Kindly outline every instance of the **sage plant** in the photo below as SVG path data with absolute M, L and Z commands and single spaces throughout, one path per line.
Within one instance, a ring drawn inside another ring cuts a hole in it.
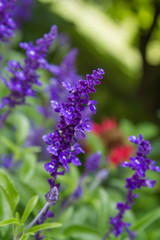
M 64 171 L 59 171 L 59 167 L 63 167 L 66 172 L 69 172 L 69 162 L 76 166 L 82 165 L 77 155 L 80 153 L 84 153 L 84 151 L 76 140 L 76 134 L 79 130 L 84 137 L 86 135 L 84 131 L 90 132 L 91 130 L 89 123 L 90 119 L 88 118 L 83 119 L 82 114 L 85 108 L 85 106 L 89 106 L 91 111 L 96 112 L 96 101 L 89 98 L 89 94 L 96 92 L 95 85 L 100 84 L 99 79 L 103 79 L 104 70 L 99 68 L 98 71 L 94 70 L 92 75 L 87 74 L 86 80 L 80 80 L 72 86 L 69 82 L 62 82 L 63 87 L 65 87 L 69 93 L 67 99 L 67 101 L 60 104 L 54 100 L 51 101 L 51 105 L 55 112 L 59 113 L 60 119 L 55 131 L 43 136 L 43 141 L 48 145 L 47 149 L 51 157 L 51 161 L 45 164 L 45 169 L 50 173 L 52 178 L 48 180 L 51 189 L 55 186 L 55 182 L 58 175 L 64 174 Z
M 125 188 L 127 188 L 127 198 L 125 202 L 121 202 L 117 203 L 117 207 L 118 213 L 115 217 L 110 217 L 110 219 L 109 223 L 111 226 L 109 230 L 106 234 L 103 239 L 104 240 L 108 239 L 108 238 L 111 232 L 112 233 L 117 237 L 124 231 L 122 230 L 126 230 L 130 240 L 134 239 L 136 237 L 136 233 L 130 231 L 129 227 L 131 224 L 123 221 L 123 218 L 126 211 L 131 209 L 131 207 L 134 203 L 134 199 L 138 197 L 138 195 L 134 193 L 134 190 L 139 189 L 143 187 L 153 188 L 155 186 L 156 182 L 155 180 L 151 180 L 147 177 L 146 176 L 146 172 L 149 170 L 160 172 L 160 167 L 156 166 L 156 162 L 149 159 L 147 155 L 150 153 L 151 149 L 151 145 L 149 141 L 144 140 L 142 135 L 140 134 L 138 138 L 134 136 L 129 137 L 129 141 L 137 145 L 138 149 L 135 157 L 130 157 L 130 161 L 126 161 L 121 164 L 122 167 L 128 167 L 134 171 L 134 173 L 131 177 L 126 179 L 126 183 Z
M 8 62 L 8 67 L 6 68 L 7 70 L 12 76 L 7 79 L 8 78 L 4 77 L 2 79 L 5 85 L 8 87 L 9 91 L 9 95 L 5 97 L 3 97 L 1 102 L 0 105 L 0 109 L 4 108 L 4 106 L 8 105 L 9 109 L 8 110 L 1 119 L 1 123 L 0 126 L 2 126 L 12 109 L 13 108 L 17 105 L 24 105 L 26 101 L 26 97 L 28 96 L 35 97 L 36 93 L 32 86 L 36 85 L 41 86 L 41 83 L 39 79 L 40 76 L 37 74 L 37 70 L 41 67 L 42 62 L 44 62 L 50 47 L 57 36 L 57 27 L 53 24 L 49 33 L 44 35 L 43 38 L 37 39 L 36 42 L 36 46 L 34 46 L 32 42 L 26 43 L 20 43 L 20 47 L 26 50 L 26 54 L 27 56 L 24 60 L 23 66 L 19 61 L 12 60 Z

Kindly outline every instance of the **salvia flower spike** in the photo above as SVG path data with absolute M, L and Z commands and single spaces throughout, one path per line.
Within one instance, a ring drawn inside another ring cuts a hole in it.
M 156 182 L 155 180 L 152 180 L 145 176 L 148 169 L 149 170 L 160 172 L 160 167 L 156 166 L 156 162 L 149 159 L 147 155 L 149 154 L 151 150 L 151 146 L 149 141 L 144 140 L 143 136 L 140 134 L 138 138 L 134 136 L 129 136 L 129 141 L 137 145 L 138 150 L 137 148 L 136 156 L 132 157 L 130 157 L 130 161 L 123 162 L 121 165 L 123 167 L 127 167 L 131 168 L 134 172 L 135 173 L 131 177 L 126 179 L 126 183 L 125 188 L 127 188 L 127 198 L 125 203 L 121 202 L 117 203 L 118 214 L 114 217 L 110 217 L 110 219 L 109 223 L 111 226 L 110 230 L 107 232 L 103 239 L 103 240 L 107 239 L 111 232 L 117 237 L 123 232 L 123 229 L 125 229 L 128 235 L 130 240 L 135 238 L 136 235 L 135 232 L 131 232 L 129 229 L 130 223 L 127 223 L 123 221 L 123 217 L 126 211 L 129 210 L 134 203 L 134 199 L 138 197 L 138 195 L 134 193 L 134 190 L 139 189 L 141 189 L 141 187 L 145 187 L 152 188 L 155 186 Z

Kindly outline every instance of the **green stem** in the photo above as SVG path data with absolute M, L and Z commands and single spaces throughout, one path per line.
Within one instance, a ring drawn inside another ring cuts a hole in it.
M 26 228 L 26 231 L 28 231 L 37 221 L 47 209 L 47 208 L 51 206 L 51 203 L 47 202 L 46 203 L 43 207 L 39 212 L 38 214 L 31 222 Z

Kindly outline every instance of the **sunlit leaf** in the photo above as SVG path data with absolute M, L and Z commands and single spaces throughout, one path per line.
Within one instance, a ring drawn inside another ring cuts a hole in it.
M 50 229 L 54 228 L 58 228 L 62 226 L 62 225 L 63 224 L 54 222 L 52 223 L 46 223 L 42 224 L 32 227 L 27 231 L 29 232 L 33 232 L 34 233 L 35 232 L 44 230 L 48 229 L 52 228 Z
M 153 211 L 149 213 L 141 219 L 138 221 L 136 223 L 132 228 L 132 230 L 137 230 L 135 231 L 141 232 L 143 231 L 154 222 L 158 219 L 160 218 L 160 208 L 156 209 L 153 210 Z
M 18 220 L 15 218 L 11 218 L 6 220 L 0 221 L 0 226 L 6 226 L 12 224 L 19 224 Z

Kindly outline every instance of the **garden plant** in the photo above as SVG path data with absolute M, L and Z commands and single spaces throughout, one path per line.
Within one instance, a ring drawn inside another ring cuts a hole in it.
M 47 32 L 40 30 L 41 35 L 37 32 L 28 36 L 25 32 L 30 32 L 33 23 L 39 21 L 43 24 L 36 14 L 45 1 L 41 3 L 31 0 L 0 0 L 0 240 L 43 240 L 102 240 L 111 239 L 130 240 L 134 239 L 145 240 L 160 240 L 159 222 L 160 212 L 159 204 L 160 164 L 154 160 L 160 143 L 153 140 L 153 155 L 150 140 L 157 136 L 158 128 L 153 123 L 135 125 L 128 120 L 118 121 L 117 114 L 108 116 L 102 113 L 98 123 L 93 116 L 100 115 L 98 109 L 104 101 L 100 94 L 97 95 L 96 90 L 100 92 L 109 76 L 104 66 L 95 66 L 84 76 L 79 74 L 76 65 L 76 60 L 81 51 L 71 45 L 69 35 L 62 33 L 53 18 L 52 25 L 46 24 Z M 94 100 L 97 96 L 98 100 Z

